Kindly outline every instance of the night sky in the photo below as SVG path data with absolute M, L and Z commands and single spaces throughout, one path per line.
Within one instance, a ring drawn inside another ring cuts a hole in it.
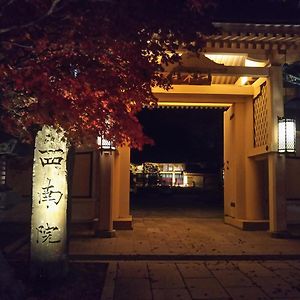
M 276 24 L 285 23 L 294 23 L 299 24 L 300 20 L 300 0 L 216 0 L 217 6 L 212 12 L 212 16 L 213 20 L 217 21 L 226 22 L 239 22 L 246 23 L 244 22 L 257 23 L 278 23 Z
M 145 145 L 143 151 L 132 150 L 131 157 L 132 162 L 139 163 L 146 161 L 159 162 L 207 162 L 208 166 L 217 168 L 221 166 L 223 161 L 223 109 L 199 109 L 177 108 L 158 108 L 153 110 L 143 110 L 138 116 L 140 121 L 143 126 L 145 134 L 154 140 L 155 144 L 154 146 Z

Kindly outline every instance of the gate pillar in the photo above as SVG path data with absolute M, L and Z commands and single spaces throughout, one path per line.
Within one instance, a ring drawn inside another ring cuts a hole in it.
M 270 224 L 269 227 L 271 234 L 275 237 L 285 235 L 287 228 L 286 205 L 286 195 L 285 172 L 285 158 L 284 154 L 278 154 L 278 118 L 284 115 L 283 83 L 282 66 L 272 66 L 270 69 L 270 76 L 269 80 L 270 92 L 270 123 L 271 151 L 268 155 L 268 169 L 269 191 L 269 220 Z
M 259 147 L 259 151 L 253 154 L 254 144 L 253 136 L 254 126 L 253 114 L 254 108 L 252 96 L 238 103 L 234 103 L 224 114 L 224 206 L 225 222 L 235 226 L 244 230 L 259 230 L 266 229 L 268 225 L 266 207 L 266 191 L 265 186 L 267 185 L 266 178 L 266 161 L 267 157 L 261 155 L 266 155 L 266 146 Z M 265 103 L 266 99 L 264 94 L 259 100 Z M 261 144 L 265 145 L 266 140 L 262 138 Z M 264 121 L 259 119 L 260 126 Z
M 115 236 L 115 232 L 113 228 L 112 211 L 112 198 L 113 178 L 113 174 L 114 154 L 107 152 L 99 153 L 99 162 L 98 185 L 99 191 L 98 189 L 99 205 L 98 210 L 99 220 L 96 226 L 95 235 L 101 237 L 107 237 L 107 238 Z
M 113 223 L 114 229 L 121 230 L 125 230 L 132 229 L 132 217 L 130 214 L 130 148 L 127 146 L 125 146 L 118 148 L 118 149 L 115 155 L 114 168 L 113 193 Z

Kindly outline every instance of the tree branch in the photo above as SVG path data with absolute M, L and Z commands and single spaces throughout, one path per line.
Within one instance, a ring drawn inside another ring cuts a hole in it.
M 11 31 L 17 29 L 26 28 L 31 26 L 41 21 L 54 13 L 55 10 L 58 5 L 62 0 L 53 0 L 53 1 L 50 7 L 46 13 L 39 18 L 33 21 L 26 23 L 22 25 L 7 27 L 9 28 L 4 28 L 0 29 L 0 35 Z M 6 4 L 9 5 L 15 1 L 16 0 L 10 0 L 9 3 Z
M 2 10 L 9 6 L 16 1 L 14 0 L 9 0 L 6 4 L 2 4 L 1 2 L 1 10 Z M 0 15 L 1 16 L 2 16 L 2 12 Z
M 54 0 L 51 6 L 46 15 L 47 16 L 51 15 L 54 11 L 56 7 L 59 3 L 61 0 Z
M 33 47 L 32 46 L 24 45 L 23 45 L 19 43 L 7 41 L 2 43 L 4 44 L 5 43 L 9 43 L 10 45 L 20 47 L 20 48 L 33 49 Z

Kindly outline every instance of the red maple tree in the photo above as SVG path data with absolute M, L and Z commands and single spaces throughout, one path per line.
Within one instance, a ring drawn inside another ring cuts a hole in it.
M 136 113 L 146 106 L 155 106 L 157 101 L 151 91 L 154 86 L 170 88 L 170 82 L 161 75 L 162 65 L 179 61 L 178 48 L 199 51 L 203 47 L 204 34 L 211 30 L 207 16 L 210 1 L 204 0 L 83 0 L 1 0 L 0 7 L 0 78 L 1 118 L 4 129 L 23 140 L 32 141 L 36 131 L 45 124 L 64 129 L 71 143 L 95 143 L 97 137 L 101 135 L 119 145 L 127 143 L 132 147 L 140 148 L 149 139 L 143 135 L 142 129 L 136 117 Z

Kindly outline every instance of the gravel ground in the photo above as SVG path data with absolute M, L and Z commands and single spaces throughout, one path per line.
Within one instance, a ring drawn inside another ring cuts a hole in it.
M 46 280 L 33 282 L 28 275 L 29 273 L 29 265 L 23 262 L 10 262 L 10 265 L 14 271 L 15 279 L 20 281 L 24 289 L 24 300 L 73 300 L 80 299 L 89 300 L 100 299 L 106 274 L 107 267 L 107 263 L 97 263 L 93 262 L 89 263 L 75 262 L 70 263 L 70 267 L 68 275 L 64 280 L 58 281 L 52 281 L 50 282 Z

